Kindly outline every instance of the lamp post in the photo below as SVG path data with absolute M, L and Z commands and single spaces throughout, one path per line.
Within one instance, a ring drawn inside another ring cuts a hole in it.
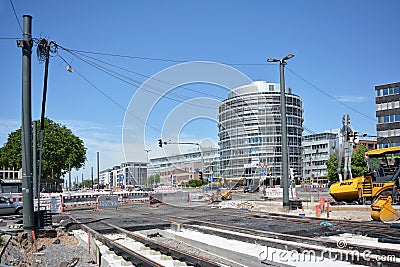
M 283 195 L 283 210 L 287 213 L 289 210 L 289 205 L 288 172 L 289 172 L 288 159 L 287 133 L 286 106 L 285 88 L 284 69 L 287 60 L 293 58 L 294 56 L 293 54 L 289 54 L 280 60 L 272 58 L 268 58 L 266 62 L 279 62 L 280 66 L 280 94 L 281 116 L 281 125 L 282 129 L 281 132 L 282 154 L 282 175 L 283 181 L 282 179 Z
M 146 166 L 147 174 L 146 184 L 147 186 L 151 185 L 149 183 L 149 175 L 148 171 L 149 159 L 149 155 L 148 155 L 151 150 L 149 149 L 145 149 L 144 151 L 146 152 L 147 158 L 147 168 Z
M 388 144 L 391 148 L 393 145 L 391 141 L 388 137 L 380 136 L 370 135 L 366 133 L 364 133 L 363 132 L 362 137 L 368 137 L 377 138 L 377 139 L 381 138 L 385 139 L 388 143 Z

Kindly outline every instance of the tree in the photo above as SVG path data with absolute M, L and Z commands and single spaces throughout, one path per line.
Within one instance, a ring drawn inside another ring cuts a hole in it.
M 367 147 L 364 145 L 359 145 L 356 149 L 352 156 L 351 168 L 353 177 L 357 177 L 362 175 L 367 172 L 367 165 L 364 159 L 364 154 L 367 150 Z M 327 169 L 327 178 L 331 181 L 338 181 L 338 172 L 337 174 L 338 161 L 335 153 L 334 153 L 330 155 L 330 157 L 326 163 Z M 344 173 L 343 168 L 341 168 L 341 172 Z
M 161 174 L 157 173 L 152 175 L 148 178 L 148 184 L 151 185 L 159 184 L 160 182 L 160 175 Z
M 353 177 L 356 177 L 364 175 L 368 170 L 366 161 L 365 160 L 364 155 L 367 150 L 368 150 L 366 146 L 361 144 L 357 147 L 357 148 L 352 157 L 352 163 L 351 168 Z
M 327 169 L 327 177 L 329 181 L 338 181 L 337 165 L 338 159 L 337 161 L 336 153 L 332 153 L 330 156 L 330 157 L 326 163 Z
M 43 138 L 42 165 L 42 172 L 41 183 L 48 182 L 54 183 L 54 179 L 61 177 L 70 168 L 80 169 L 83 166 L 86 159 L 86 152 L 87 148 L 84 145 L 83 140 L 73 134 L 72 131 L 65 126 L 57 123 L 45 117 L 45 126 Z M 8 168 L 20 169 L 22 166 L 21 128 L 9 134 L 7 141 L 1 149 L 0 147 L 0 166 Z M 36 127 L 37 129 L 36 136 L 37 134 L 37 166 L 39 166 L 39 147 L 40 127 Z M 39 123 L 36 125 L 40 125 L 40 121 L 35 121 L 34 123 Z

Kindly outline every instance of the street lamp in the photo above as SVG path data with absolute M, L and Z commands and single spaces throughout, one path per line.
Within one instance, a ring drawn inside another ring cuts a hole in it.
M 279 61 L 279 59 L 269 58 L 268 57 L 267 62 L 279 62 L 280 66 L 280 94 L 281 116 L 281 125 L 282 129 L 281 131 L 282 153 L 282 175 L 283 179 L 282 183 L 283 189 L 283 210 L 288 213 L 289 209 L 289 198 L 288 175 L 289 171 L 288 160 L 287 132 L 286 109 L 285 85 L 284 72 L 284 68 L 286 64 L 286 60 L 293 58 L 294 56 L 293 54 L 289 54 Z
M 364 133 L 363 132 L 362 137 L 366 137 L 379 138 L 377 139 L 381 138 L 385 139 L 388 143 L 388 144 L 391 148 L 393 146 L 391 141 L 388 137 L 380 136 L 370 135 L 366 133 Z
M 151 185 L 149 183 L 149 175 L 148 171 L 149 163 L 149 155 L 148 155 L 151 150 L 149 149 L 145 149 L 144 151 L 146 152 L 147 158 L 147 169 L 146 167 L 147 173 L 147 177 L 146 182 L 147 186 Z

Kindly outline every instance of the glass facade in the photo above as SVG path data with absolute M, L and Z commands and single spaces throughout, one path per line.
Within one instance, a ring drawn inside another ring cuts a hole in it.
M 219 105 L 219 125 L 220 169 L 221 176 L 228 178 L 262 179 L 266 185 L 279 184 L 281 175 L 282 153 L 281 137 L 280 90 L 279 84 L 263 82 L 256 82 L 237 88 L 230 92 L 227 99 Z M 303 128 L 303 101 L 299 96 L 292 94 L 290 88 L 286 88 L 287 133 L 288 137 L 289 165 L 292 173 L 302 174 L 301 156 L 301 144 Z

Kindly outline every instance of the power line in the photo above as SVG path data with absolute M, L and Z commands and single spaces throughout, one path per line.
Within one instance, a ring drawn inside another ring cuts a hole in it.
M 221 97 L 216 95 L 210 94 L 206 92 L 199 91 L 189 88 L 182 86 L 177 86 L 174 84 L 164 81 L 157 79 L 153 77 L 130 70 L 113 64 L 103 61 L 99 59 L 94 58 L 84 54 L 79 54 L 81 55 L 100 62 L 107 65 L 126 71 L 148 79 L 152 79 L 159 82 L 169 85 L 175 86 L 177 88 L 182 88 L 189 91 L 209 96 L 223 100 Z
M 146 125 L 150 127 L 156 131 L 161 133 L 161 131 L 157 128 L 154 126 L 143 120 L 139 117 L 129 111 L 110 96 L 105 92 L 98 87 L 82 74 L 74 67 L 73 71 L 75 72 L 84 80 L 99 92 L 122 110 L 132 116 Z M 69 63 L 58 53 L 57 54 L 69 67 Z
M 145 87 L 158 91 L 160 91 L 160 89 L 153 86 L 149 86 L 149 85 L 142 86 L 141 82 L 126 76 L 122 74 L 109 69 L 94 62 L 91 62 L 82 58 L 75 53 L 59 45 L 58 45 L 60 48 L 68 52 L 72 55 L 84 62 L 109 75 L 117 79 L 133 86 L 137 88 L 140 88 L 148 92 L 173 101 L 188 105 L 211 109 L 215 109 L 217 107 L 213 107 L 196 104 L 183 101 L 170 97 L 164 94 L 157 93 L 145 88 Z M 174 93 L 169 93 L 171 94 L 181 98 L 185 100 L 187 100 L 191 99 L 190 97 L 181 95 Z M 134 82 L 134 83 L 124 80 L 125 79 L 130 80 Z M 160 92 L 163 93 L 165 92 Z
M 19 27 L 21 31 L 22 34 L 23 32 L 23 30 L 21 24 L 19 20 L 14 6 L 12 0 L 9 0 L 9 1 L 11 5 L 16 19 L 18 23 Z
M 118 54 L 106 53 L 90 51 L 82 50 L 71 50 L 71 51 L 79 53 L 93 54 L 105 56 L 117 57 L 135 59 L 166 62 L 179 63 L 185 63 L 193 61 L 197 61 L 195 60 L 178 60 L 174 59 L 158 58 L 147 57 L 135 56 L 124 55 Z M 230 65 L 234 65 L 255 66 L 259 66 L 274 65 L 276 64 L 260 63 L 238 63 L 220 62 L 221 64 Z
M 304 78 L 299 75 L 292 70 L 286 67 L 288 70 L 300 79 L 307 83 L 308 84 L 315 89 L 332 99 L 338 103 L 361 115 L 371 120 L 375 121 L 375 118 L 373 118 L 355 109 L 351 106 L 346 104 L 343 102 L 332 96 L 315 85 L 308 81 Z

